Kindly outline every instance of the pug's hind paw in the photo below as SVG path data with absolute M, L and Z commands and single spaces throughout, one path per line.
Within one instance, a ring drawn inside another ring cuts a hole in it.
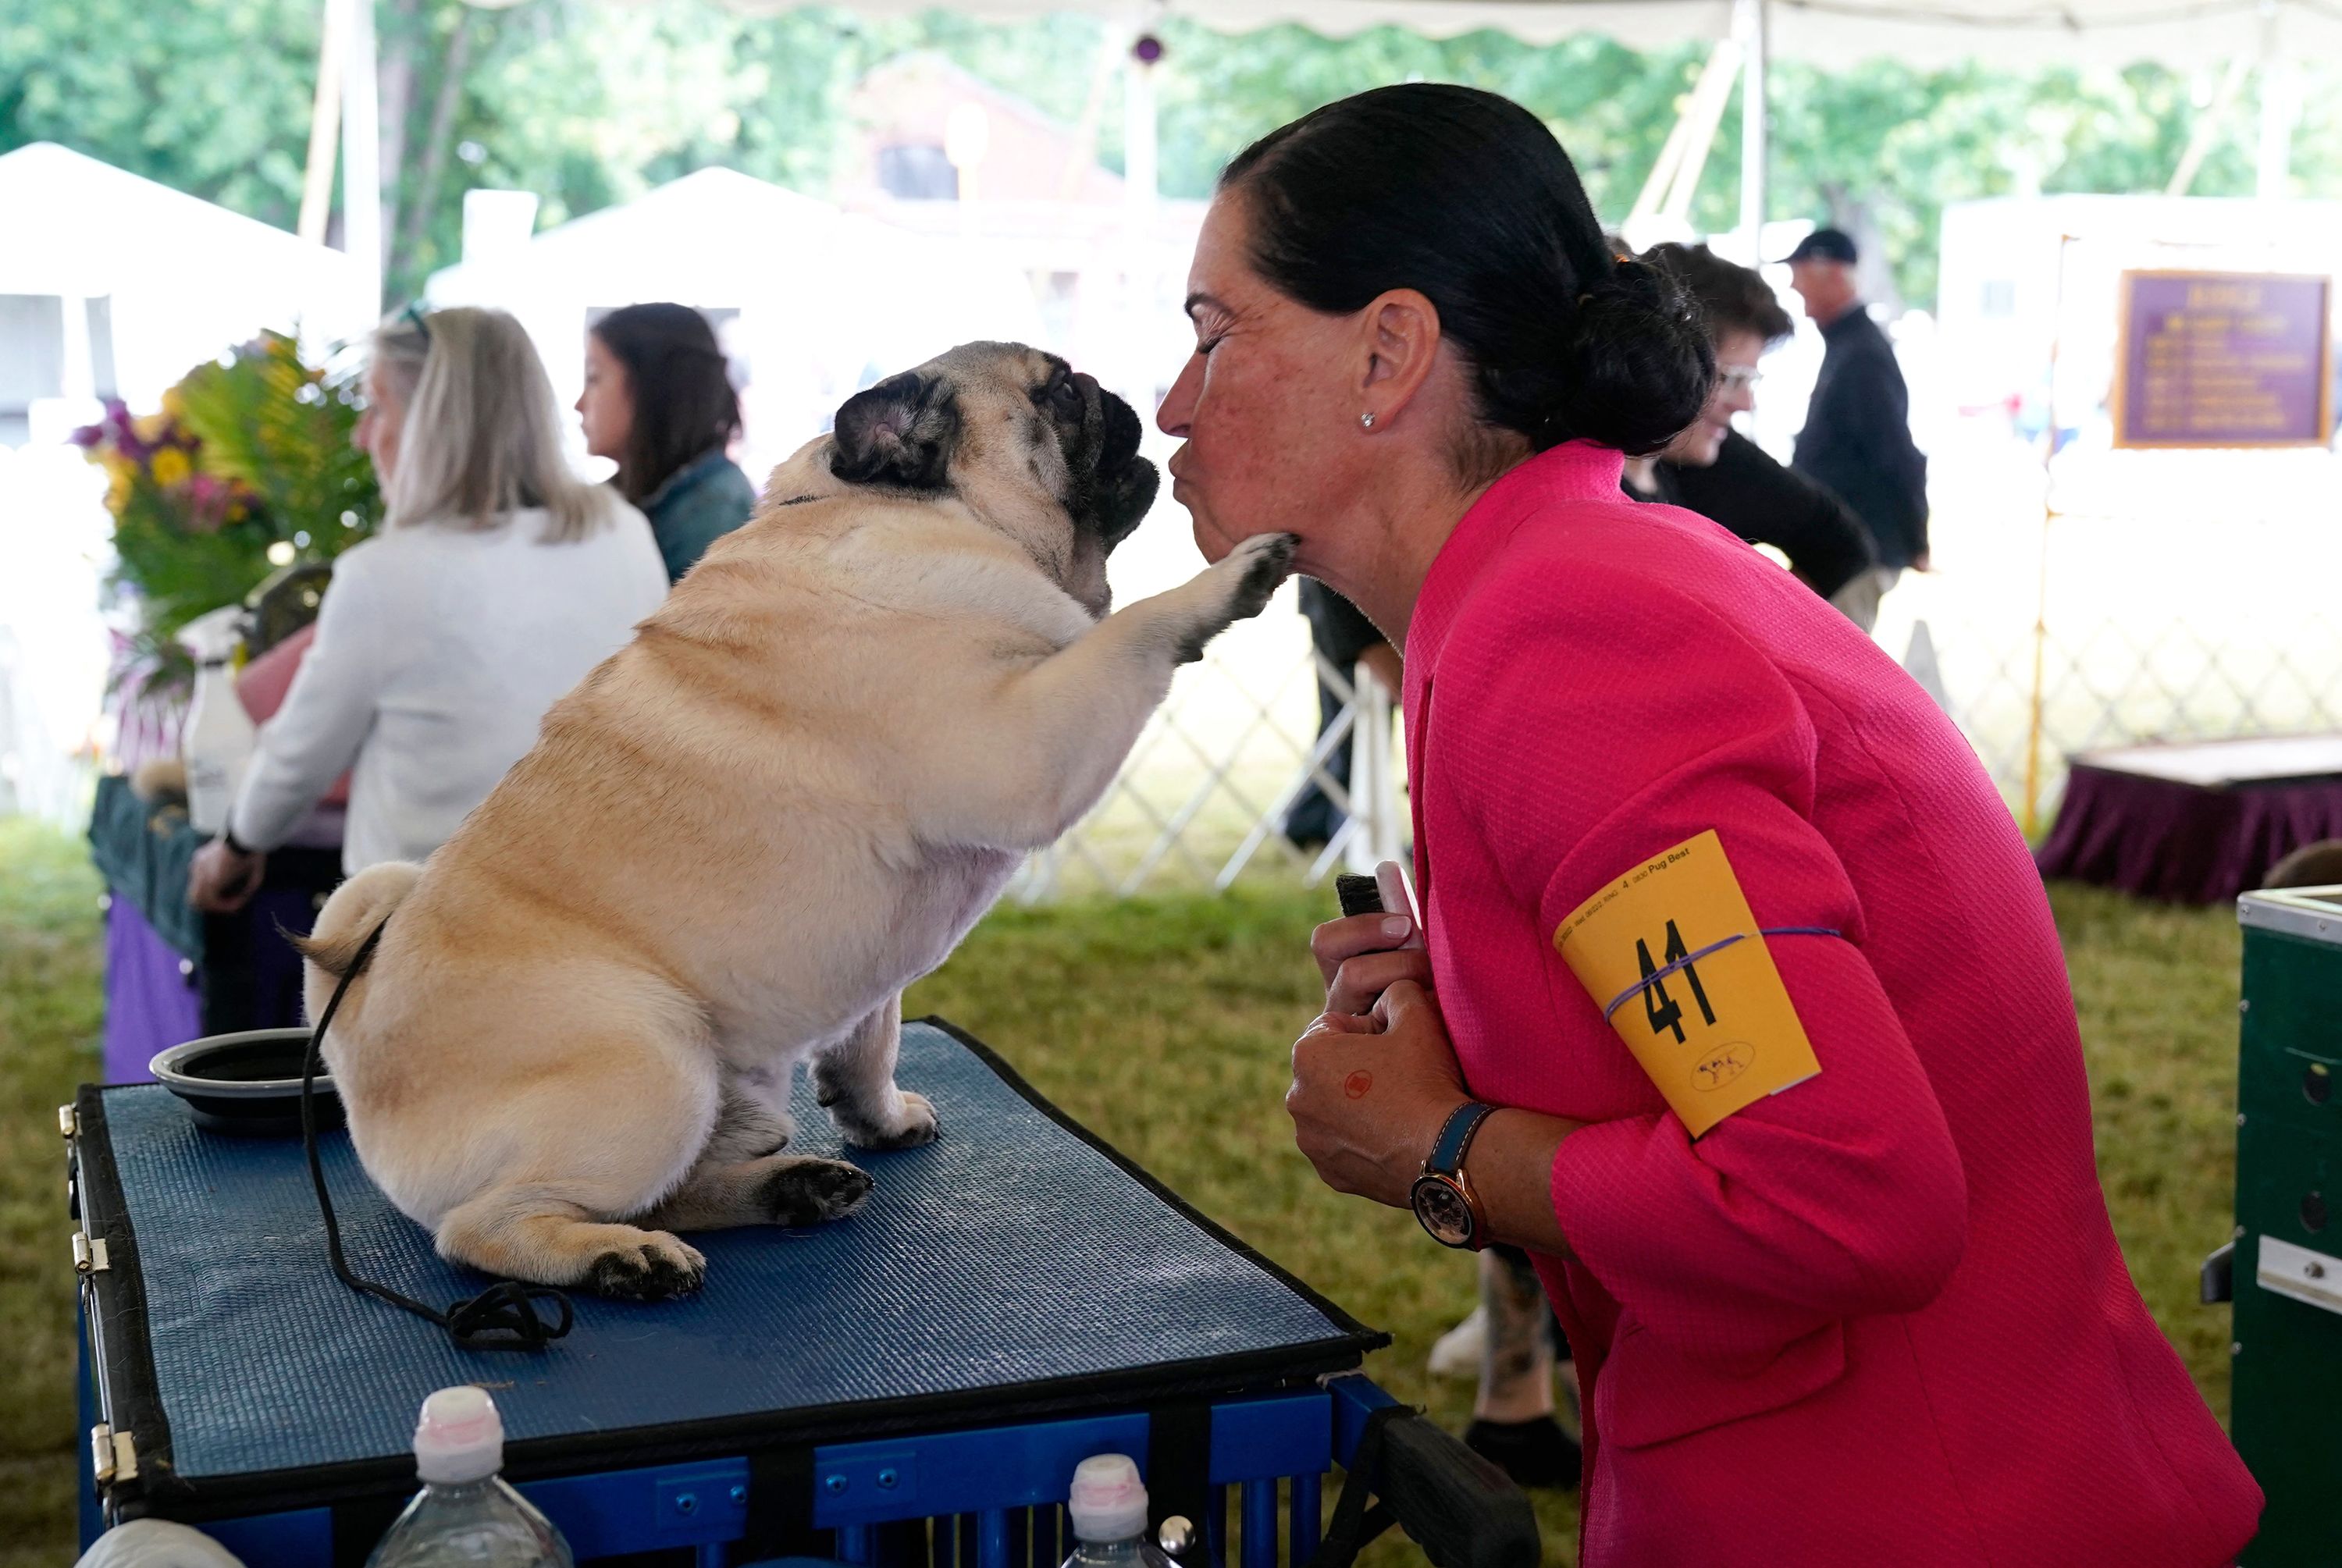
M 844 1162 L 808 1158 L 793 1162 L 771 1174 L 757 1193 L 771 1223 L 786 1226 L 810 1226 L 852 1214 L 866 1203 L 874 1185 L 873 1178 L 858 1168 Z

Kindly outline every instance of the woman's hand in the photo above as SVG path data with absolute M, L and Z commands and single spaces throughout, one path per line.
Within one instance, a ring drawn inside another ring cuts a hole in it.
M 1285 1104 L 1295 1122 L 1296 1144 L 1328 1186 L 1393 1206 L 1407 1206 L 1410 1189 L 1448 1115 L 1469 1098 L 1441 1014 L 1432 996 L 1412 979 L 1399 979 L 1383 990 L 1369 1017 L 1329 1010 L 1316 1020 L 1293 1047 L 1293 1082 Z
M 1397 947 L 1415 932 L 1414 921 L 1403 914 L 1369 914 L 1343 917 L 1319 925 L 1312 933 L 1311 948 L 1326 984 L 1326 1012 L 1361 1016 L 1370 1014 L 1387 986 L 1406 979 L 1428 992 L 1435 984 L 1426 950 Z
M 206 914 L 225 914 L 239 911 L 258 890 L 265 866 L 265 853 L 238 851 L 222 836 L 198 849 L 189 870 L 188 900 L 193 908 Z

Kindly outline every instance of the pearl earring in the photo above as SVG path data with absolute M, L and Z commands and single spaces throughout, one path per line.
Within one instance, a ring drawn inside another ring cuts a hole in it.
M 1359 424 L 1364 429 L 1372 429 L 1376 423 L 1376 416 L 1372 411 L 1362 413 L 1359 416 Z

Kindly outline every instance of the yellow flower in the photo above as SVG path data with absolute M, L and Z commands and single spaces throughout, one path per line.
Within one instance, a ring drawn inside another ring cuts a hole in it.
M 105 502 L 109 511 L 118 517 L 122 514 L 130 498 L 131 482 L 126 474 L 116 472 L 110 480 Z
M 169 416 L 166 412 L 136 416 L 132 421 L 132 428 L 139 442 L 152 444 L 161 440 L 169 427 Z
M 175 447 L 165 447 L 155 453 L 152 460 L 152 471 L 156 483 L 166 489 L 184 484 L 192 474 L 192 466 L 185 452 Z
M 164 417 L 175 423 L 184 420 L 185 413 L 184 399 L 179 388 L 175 385 L 165 391 L 161 399 L 161 411 Z

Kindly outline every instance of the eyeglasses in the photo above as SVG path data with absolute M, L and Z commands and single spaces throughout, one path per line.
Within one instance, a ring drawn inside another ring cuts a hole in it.
M 1752 390 L 1762 381 L 1763 374 L 1760 368 L 1754 366 L 1724 366 L 1717 369 L 1716 379 L 1718 389 L 1727 391 Z
M 423 338 L 427 350 L 431 341 L 431 333 L 427 320 L 418 301 L 409 304 L 401 314 L 400 320 L 412 324 Z

